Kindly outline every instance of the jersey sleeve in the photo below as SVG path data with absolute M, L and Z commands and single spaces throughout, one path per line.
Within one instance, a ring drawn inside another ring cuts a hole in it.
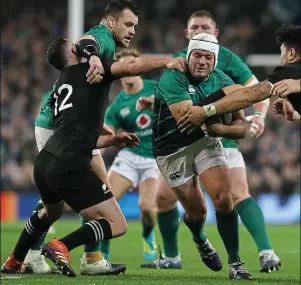
M 281 66 L 277 66 L 272 73 L 273 74 L 271 74 L 265 79 L 267 80 L 273 84 L 286 78 L 284 70 L 285 69 Z
M 187 91 L 186 85 L 185 82 L 186 79 L 184 74 L 178 71 L 174 70 L 165 70 L 165 71 L 161 77 L 159 82 L 155 91 L 156 95 L 157 96 L 162 99 L 169 105 L 170 105 L 183 101 L 187 100 L 191 100 L 191 99 Z
M 52 91 L 53 92 L 52 90 L 48 90 L 43 96 L 41 103 L 41 107 L 43 107 L 45 104 L 46 106 L 46 104 L 49 100 L 51 96 Z
M 104 121 L 105 124 L 112 126 L 116 129 L 120 128 L 120 123 L 119 119 L 117 103 L 116 102 L 118 97 L 115 98 L 115 99 L 106 111 Z
M 102 30 L 105 28 L 101 27 L 98 26 L 91 29 L 87 32 L 86 31 L 85 35 L 89 35 L 94 37 L 94 38 L 98 44 L 101 56 L 108 57 L 113 57 L 115 52 L 115 46 L 114 41 Z
M 246 63 L 242 61 L 240 57 L 229 51 L 228 50 L 227 60 L 224 62 L 228 62 L 222 70 L 225 73 L 237 84 L 239 84 L 244 85 L 253 75 L 252 71 L 250 69 Z M 223 58 L 219 59 L 223 61 Z

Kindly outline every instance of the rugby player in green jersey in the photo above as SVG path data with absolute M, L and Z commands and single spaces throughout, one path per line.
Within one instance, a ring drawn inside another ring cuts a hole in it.
M 153 131 L 153 142 L 154 152 L 158 166 L 165 180 L 185 209 L 184 222 L 190 230 L 202 260 L 211 270 L 218 271 L 223 268 L 218 254 L 212 246 L 203 230 L 206 217 L 206 205 L 203 194 L 200 188 L 200 181 L 202 182 L 212 200 L 216 210 L 218 230 L 223 241 L 228 254 L 228 262 L 230 266 L 230 279 L 254 279 L 242 266 L 238 252 L 238 220 L 230 190 L 230 178 L 226 155 L 220 139 L 209 136 L 200 127 L 190 134 L 181 133 L 177 125 L 178 120 L 189 106 L 210 100 L 211 94 L 223 87 L 232 90 L 234 84 L 231 78 L 217 68 L 219 47 L 217 39 L 210 34 L 202 33 L 194 36 L 189 43 L 187 54 L 189 72 L 165 71 L 159 81 L 155 93 Z M 247 129 L 244 118 L 244 112 L 240 111 L 232 115 L 234 119 L 230 125 L 219 129 L 218 135 L 235 139 L 244 138 L 247 134 Z M 181 260 L 179 255 L 172 258 L 168 257 L 160 258 L 153 263 L 153 267 L 162 268 L 163 262 L 166 268 L 181 268 Z M 212 124 L 206 124 L 207 133 L 212 133 Z M 211 122 L 215 127 L 223 124 Z
M 157 248 L 155 240 L 154 229 L 156 219 L 155 202 L 155 195 L 157 188 L 160 173 L 153 155 L 152 138 L 152 126 L 153 112 L 149 110 L 145 110 L 141 112 L 136 111 L 136 103 L 140 96 L 150 97 L 154 95 L 154 91 L 157 83 L 156 81 L 143 79 L 139 76 L 127 77 L 121 79 L 121 84 L 123 88 L 106 111 L 105 122 L 113 131 L 122 129 L 135 134 L 139 137 L 140 141 L 139 147 L 131 148 L 127 148 L 120 150 L 111 167 L 108 174 L 114 196 L 118 200 L 131 189 L 138 186 L 139 190 L 139 198 L 138 205 L 140 209 L 143 229 L 142 235 L 143 241 L 143 254 L 146 261 L 154 261 L 157 257 Z M 124 49 L 116 54 L 116 59 L 123 62 L 132 60 L 134 58 L 139 56 L 139 52 L 134 49 Z M 103 241 L 101 244 L 101 251 L 106 258 L 110 257 L 109 241 Z
M 232 140 L 223 138 L 222 142 L 226 152 L 227 156 L 231 182 L 231 191 L 234 203 L 242 221 L 252 236 L 257 246 L 260 256 L 261 265 L 259 270 L 268 272 L 281 262 L 272 249 L 267 233 L 264 218 L 261 210 L 257 203 L 249 194 L 244 160 L 239 148 L 237 140 Z M 177 198 L 165 182 L 163 178 L 160 181 L 156 197 L 156 202 L 158 211 L 157 218 L 164 245 L 164 256 L 156 262 L 156 267 L 164 267 L 166 260 L 174 267 L 181 268 L 182 264 L 178 247 L 177 236 L 179 225 L 179 213 L 176 205 Z M 230 77 L 234 83 L 249 86 L 257 83 L 257 80 L 248 67 L 240 58 L 224 47 L 220 45 L 217 67 Z M 205 32 L 217 37 L 219 32 L 216 28 L 216 23 L 211 14 L 206 11 L 197 11 L 189 18 L 185 35 L 190 40 L 195 35 L 201 32 Z M 264 127 L 264 118 L 269 106 L 269 100 L 254 104 L 255 114 L 251 128 L 253 135 L 258 136 L 262 134 Z M 138 101 L 137 108 L 142 109 L 152 106 L 153 98 L 142 98 Z M 186 57 L 187 47 L 182 50 L 175 53 L 175 56 L 181 56 Z

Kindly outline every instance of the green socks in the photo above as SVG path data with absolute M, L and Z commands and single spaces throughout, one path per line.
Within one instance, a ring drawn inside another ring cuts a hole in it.
M 110 259 L 110 240 L 103 240 L 105 241 L 101 241 L 100 244 L 100 249 L 99 249 L 104 255 L 106 259 Z
M 179 254 L 178 243 L 178 232 L 180 221 L 178 208 L 176 206 L 174 209 L 168 212 L 162 213 L 157 213 L 157 220 L 163 242 L 165 256 L 170 257 L 170 258 L 177 257 Z
M 147 238 L 153 230 L 154 228 L 154 224 L 150 225 L 145 223 L 142 220 L 142 225 L 143 229 L 142 236 L 145 238 Z
M 267 232 L 263 214 L 257 202 L 251 197 L 243 200 L 236 205 L 236 209 L 240 217 L 242 222 L 252 236 L 257 246 L 259 252 L 263 250 L 267 250 L 272 249 Z
M 188 221 L 186 218 L 186 213 L 184 216 L 184 222 L 191 232 L 192 233 L 194 242 L 198 244 L 203 244 L 206 240 L 207 239 L 206 235 L 203 231 L 204 224 L 205 222 L 205 218 L 204 221 Z
M 43 243 L 45 242 L 46 234 L 35 243 L 37 244 L 34 244 L 31 248 L 31 250 L 40 250 Z M 44 208 L 44 207 L 43 203 L 39 201 L 34 207 L 32 211 L 33 213 L 33 214 L 40 210 L 40 209 Z
M 84 252 L 96 252 L 100 251 L 100 243 L 94 243 L 96 244 L 92 244 L 84 245 Z M 89 221 L 83 218 L 81 218 L 81 224 L 83 225 L 87 222 Z
M 220 235 L 223 241 L 225 247 L 228 254 L 228 264 L 231 264 L 236 262 L 240 262 L 239 251 L 239 235 L 238 220 L 238 216 L 235 210 L 234 210 L 229 213 L 226 213 L 216 212 L 217 227 Z

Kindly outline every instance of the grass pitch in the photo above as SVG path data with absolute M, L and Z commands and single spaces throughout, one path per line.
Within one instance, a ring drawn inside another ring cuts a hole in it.
M 228 279 L 228 270 L 226 253 L 219 236 L 215 225 L 206 225 L 205 230 L 211 242 L 222 257 L 224 267 L 222 271 L 217 273 L 210 271 L 201 261 L 198 255 L 190 234 L 184 224 L 180 224 L 179 239 L 183 265 L 183 270 L 164 270 L 140 269 L 140 264 L 145 262 L 142 255 L 141 225 L 137 222 L 129 222 L 129 230 L 127 235 L 112 241 L 112 263 L 126 263 L 128 267 L 125 275 L 115 276 L 81 276 L 79 273 L 79 260 L 82 254 L 83 248 L 78 248 L 71 252 L 72 256 L 73 266 L 78 274 L 77 278 L 70 278 L 58 275 L 12 275 L 2 274 L 0 284 L 41 285 L 53 284 L 110 285 L 134 285 L 138 284 L 147 285 L 178 285 L 201 284 L 212 285 L 245 283 L 243 284 L 295 285 L 300 284 L 300 225 L 290 226 L 269 226 L 268 230 L 272 244 L 277 253 L 281 258 L 283 265 L 280 271 L 271 274 L 259 273 L 259 260 L 257 251 L 254 243 L 247 231 L 242 226 L 240 229 L 240 249 L 242 261 L 245 262 L 246 269 L 254 276 L 255 280 L 251 281 L 233 281 Z M 16 241 L 23 227 L 25 222 L 17 222 L 19 223 L 1 225 L 1 265 L 12 251 Z M 59 238 L 79 227 L 80 223 L 76 220 L 64 219 L 55 224 L 57 232 L 55 235 L 48 235 L 46 240 L 52 239 L 55 236 Z M 157 230 L 157 240 L 158 244 L 162 244 Z

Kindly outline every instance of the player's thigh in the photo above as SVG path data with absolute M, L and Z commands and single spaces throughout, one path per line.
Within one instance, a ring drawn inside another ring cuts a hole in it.
M 113 194 L 117 201 L 121 199 L 125 193 L 126 194 L 132 187 L 133 189 L 133 185 L 131 181 L 127 178 L 118 173 L 111 169 L 110 168 L 108 176 L 112 188 L 111 189 L 113 193 Z
M 177 187 L 173 187 L 173 190 L 180 201 L 186 212 L 186 215 L 192 220 L 198 220 L 206 215 L 207 211 L 206 206 L 206 202 L 202 191 L 200 187 L 200 183 L 199 179 L 197 175 L 193 177 L 184 184 Z
M 165 179 L 162 175 L 160 175 L 158 183 L 158 188 L 156 194 L 155 200 L 158 212 L 166 212 L 170 211 L 175 208 L 177 203 L 178 199 L 176 195 L 172 189 L 167 183 Z
M 211 167 L 202 172 L 200 176 L 199 176 L 208 194 L 211 198 L 217 211 L 228 212 L 233 209 L 233 202 L 231 194 L 231 184 L 228 167 L 225 163 L 225 165 Z
M 217 208 L 221 206 L 223 207 L 227 205 L 229 206 L 230 200 L 230 181 L 228 168 L 227 163 L 226 155 L 223 147 L 221 143 L 220 139 L 212 138 L 209 137 L 205 139 L 204 138 L 205 146 L 202 150 L 198 152 L 194 159 L 196 169 L 200 179 L 207 192 L 210 196 L 214 203 Z M 226 203 L 224 205 L 220 203 Z
M 110 189 L 112 188 L 110 183 L 109 181 L 108 174 L 106 170 L 104 162 L 101 154 L 98 149 L 97 150 L 93 150 L 93 154 L 91 162 L 91 165 L 92 169 L 99 178 L 101 180 L 102 180 L 105 185 Z M 96 152 L 97 151 L 99 152 Z
M 154 158 L 148 158 L 140 157 L 140 162 L 138 168 L 140 174 L 139 193 L 139 199 L 138 203 L 141 211 L 149 211 L 155 209 L 155 196 L 158 188 L 158 184 L 160 175 L 160 171 Z
M 117 200 L 118 200 L 127 192 L 132 188 L 134 188 L 138 185 L 139 181 L 139 174 L 136 165 L 135 159 L 135 155 L 128 151 L 122 149 L 118 154 L 114 160 L 112 165 L 109 171 L 109 178 L 112 188 L 113 193 Z
M 231 182 L 231 192 L 233 199 L 234 204 L 236 204 L 245 199 L 249 197 L 250 197 L 248 186 L 247 179 L 245 164 L 242 154 L 237 148 L 226 148 L 225 151 L 226 151 L 229 170 Z
M 54 157 L 48 152 L 44 150 L 42 150 L 38 155 L 35 161 L 33 174 L 35 182 L 40 194 L 41 200 L 45 206 L 45 204 L 56 204 L 62 201 L 62 199 L 55 191 L 48 182 L 49 171 L 55 162 L 53 161 Z
M 181 202 L 186 211 L 190 214 L 190 217 L 194 212 L 198 217 L 200 213 L 204 214 L 205 208 L 205 202 L 202 191 L 200 189 L 198 177 L 196 176 L 193 159 L 195 155 L 195 143 L 172 154 L 164 156 L 159 156 L 156 158 L 158 166 L 168 185 L 174 190 L 177 197 Z
M 51 179 L 51 183 L 63 200 L 75 211 L 79 213 L 83 210 L 103 202 L 113 197 L 111 190 L 106 188 L 106 186 L 92 170 L 90 163 L 91 158 L 78 155 L 71 157 L 57 159 L 57 165 L 58 169 L 52 171 Z
M 155 209 L 155 197 L 158 186 L 158 179 L 156 178 L 148 178 L 139 184 L 139 196 L 138 205 L 141 211 L 147 212 Z
M 53 130 L 48 129 L 35 126 L 35 135 L 37 147 L 39 151 L 41 151 L 47 142 L 50 137 L 52 136 L 53 132 Z

